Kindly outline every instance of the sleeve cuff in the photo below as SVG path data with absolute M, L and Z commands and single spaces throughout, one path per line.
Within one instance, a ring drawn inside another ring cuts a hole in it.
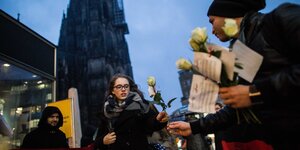
M 257 89 L 255 84 L 251 85 L 249 87 L 249 96 L 252 103 L 252 105 L 262 104 L 263 102 L 261 98 L 261 94 L 260 90 Z
M 201 129 L 200 131 L 200 120 L 195 121 L 191 122 L 190 121 L 190 125 L 192 132 L 192 134 L 195 134 L 200 133 Z

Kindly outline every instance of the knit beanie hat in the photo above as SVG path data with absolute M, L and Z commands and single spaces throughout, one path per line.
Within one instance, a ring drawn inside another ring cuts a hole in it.
M 229 18 L 243 17 L 247 12 L 254 11 L 258 11 L 264 8 L 265 8 L 265 0 L 213 0 L 213 1 L 208 10 L 207 15 L 210 16 L 228 17 Z

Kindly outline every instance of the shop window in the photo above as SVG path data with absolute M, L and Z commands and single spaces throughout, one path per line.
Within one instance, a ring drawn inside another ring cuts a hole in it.
M 18 148 L 22 143 L 24 137 L 27 133 L 36 128 L 42 111 L 46 104 L 53 101 L 53 85 L 54 81 L 47 79 L 9 63 L 6 62 L 0 59 L 0 113 L 9 126 L 12 130 L 12 135 L 13 136 L 9 137 L 10 148 Z M 0 136 L 1 139 L 5 136 Z

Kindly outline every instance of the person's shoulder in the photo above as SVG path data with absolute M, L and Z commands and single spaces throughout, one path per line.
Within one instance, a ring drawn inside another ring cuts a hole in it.
M 269 22 L 270 26 L 273 26 L 274 24 L 280 27 L 285 27 L 289 28 L 291 24 L 293 27 L 294 25 L 299 23 L 300 11 L 300 6 L 299 4 L 291 3 L 285 2 L 287 3 L 283 3 L 278 6 L 270 12 L 266 14 L 265 18 L 264 16 L 264 21 L 267 25 Z
M 281 4 L 276 8 L 274 9 L 278 9 L 288 7 L 300 7 L 300 5 L 295 3 L 285 2 Z
M 40 132 L 39 128 L 36 128 L 32 130 L 28 133 L 26 134 L 28 135 L 32 135 L 36 134 Z
M 65 136 L 65 134 L 62 130 L 58 129 L 58 133 L 59 133 Z
M 278 15 L 287 13 L 291 13 L 291 10 L 298 10 L 300 9 L 300 5 L 298 4 L 286 2 L 281 4 L 280 5 L 273 9 L 274 10 L 269 13 L 270 14 L 278 14 Z M 298 11 L 295 12 L 299 14 L 300 12 Z
M 32 139 L 38 137 L 39 137 L 40 132 L 36 129 L 33 130 L 26 134 L 24 138 L 28 139 Z

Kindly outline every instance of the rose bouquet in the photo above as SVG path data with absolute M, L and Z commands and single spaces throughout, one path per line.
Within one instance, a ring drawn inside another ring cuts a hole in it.
M 206 31 L 206 28 L 202 28 L 196 27 L 192 32 L 191 39 L 190 37 L 189 43 L 192 48 L 194 52 L 198 52 L 207 53 L 211 56 L 213 56 L 221 60 L 222 62 L 221 73 L 220 78 L 220 82 L 216 82 L 220 87 L 224 87 L 233 86 L 238 84 L 238 73 L 234 71 L 232 76 L 226 69 L 227 66 L 226 66 L 221 57 L 221 55 L 223 51 L 221 50 L 208 48 L 206 42 L 208 38 Z M 239 125 L 240 121 L 240 114 L 242 114 L 244 118 L 247 122 L 261 123 L 254 113 L 250 108 L 245 108 L 247 109 L 236 109 L 236 113 L 238 122 Z M 201 75 L 205 77 L 205 72 L 202 72 L 198 71 L 194 64 L 193 64 L 189 61 L 183 58 L 181 58 L 176 61 L 176 66 L 178 69 L 185 70 L 191 70 L 194 72 L 193 73 Z M 223 28 L 225 34 L 229 37 L 234 37 L 239 31 L 238 25 L 237 25 L 235 20 L 231 19 L 225 19 L 225 24 Z M 235 61 L 234 62 L 234 66 L 238 69 L 243 69 L 241 64 Z
M 154 101 L 150 101 L 151 103 L 161 106 L 163 111 L 167 110 L 166 109 L 171 107 L 171 103 L 177 98 L 173 98 L 168 101 L 167 104 L 166 104 L 161 95 L 161 92 L 155 89 L 157 88 L 155 88 L 156 82 L 155 77 L 151 76 L 149 76 L 147 80 L 148 86 L 148 92 L 151 98 L 152 96 L 153 100 Z
M 211 56 L 215 57 L 222 60 L 221 58 L 222 50 L 215 49 L 211 49 L 207 47 L 207 41 L 208 37 L 207 35 L 206 28 L 202 28 L 196 27 L 192 32 L 191 39 L 190 37 L 189 43 L 192 48 L 194 52 L 198 52 L 207 53 Z M 225 87 L 238 84 L 237 83 L 237 78 L 238 74 L 234 71 L 233 77 L 229 77 L 227 72 L 226 71 L 226 66 L 222 63 L 220 82 L 216 83 L 219 84 L 221 87 Z M 199 72 L 195 66 L 191 62 L 186 59 L 182 58 L 180 58 L 176 61 L 176 65 L 178 69 L 185 70 L 191 70 L 194 72 L 192 73 L 203 75 L 203 73 Z M 236 31 L 230 28 L 233 26 L 226 26 L 222 29 L 230 30 L 228 32 L 229 34 L 234 31 L 235 33 Z M 238 63 L 234 63 L 235 67 L 242 69 L 242 65 Z
M 192 35 L 189 41 L 190 44 L 193 50 L 193 51 L 200 52 L 206 52 L 208 51 L 206 46 L 206 42 L 208 38 L 206 28 L 200 28 L 199 27 L 195 28 L 192 32 Z

